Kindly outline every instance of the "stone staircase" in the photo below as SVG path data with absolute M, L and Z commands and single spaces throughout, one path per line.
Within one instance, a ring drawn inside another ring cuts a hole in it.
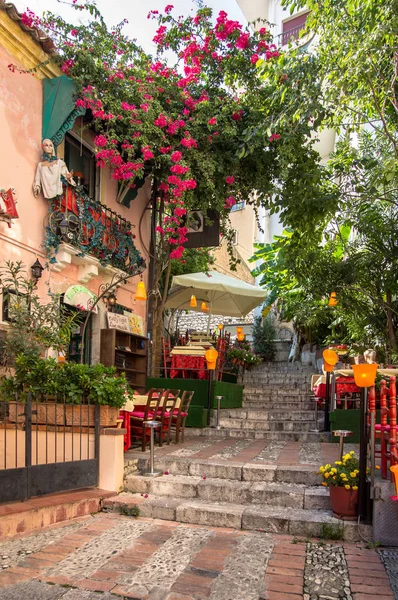
M 313 371 L 313 367 L 305 367 L 298 363 L 265 363 L 246 373 L 244 383 L 244 396 L 242 409 L 222 409 L 220 413 L 220 422 L 221 430 L 207 430 L 202 433 L 216 437 L 226 437 L 290 441 L 305 441 L 312 442 L 329 440 L 330 434 L 319 432 L 313 432 L 316 428 L 315 417 L 315 403 L 310 388 L 310 378 Z M 318 428 L 321 423 L 319 418 Z
M 148 478 L 140 474 L 149 469 L 149 459 L 145 456 L 127 464 L 125 474 L 125 492 L 104 501 L 104 509 L 133 515 L 139 513 L 142 517 L 202 525 L 287 534 L 301 537 L 314 536 L 328 537 L 337 534 L 346 540 L 355 541 L 360 539 L 355 522 L 341 521 L 332 516 L 328 490 L 319 485 L 320 479 L 313 465 L 288 466 L 282 465 L 242 464 L 211 459 L 199 459 L 166 455 L 156 460 L 156 468 L 164 473 L 162 477 Z M 360 532 L 370 539 L 371 531 L 365 526 Z

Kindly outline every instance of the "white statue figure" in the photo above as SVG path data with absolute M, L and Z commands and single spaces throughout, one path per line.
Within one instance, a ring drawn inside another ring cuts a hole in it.
M 42 161 L 38 163 L 33 188 L 34 195 L 37 197 L 41 190 L 45 199 L 52 199 L 58 196 L 62 195 L 63 191 L 61 177 L 62 176 L 72 185 L 76 185 L 73 179 L 73 171 L 69 172 L 65 163 L 62 159 L 57 158 L 55 154 L 53 142 L 49 139 L 44 139 L 42 143 L 43 154 Z

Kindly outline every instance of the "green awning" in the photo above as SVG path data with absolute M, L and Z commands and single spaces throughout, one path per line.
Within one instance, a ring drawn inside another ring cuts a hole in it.
M 50 138 L 57 147 L 62 141 L 67 131 L 71 130 L 77 117 L 85 114 L 86 109 L 81 107 L 76 107 L 76 87 L 73 81 L 65 75 L 59 77 L 43 80 L 43 110 L 42 139 Z

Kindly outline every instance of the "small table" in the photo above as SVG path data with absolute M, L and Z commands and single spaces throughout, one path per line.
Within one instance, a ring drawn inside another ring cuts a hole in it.
M 353 432 L 348 430 L 335 430 L 332 432 L 334 436 L 339 437 L 339 459 L 341 462 L 343 455 L 344 445 L 344 441 L 345 437 L 353 436 Z

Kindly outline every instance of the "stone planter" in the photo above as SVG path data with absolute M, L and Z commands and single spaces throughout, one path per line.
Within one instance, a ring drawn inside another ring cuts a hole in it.
M 44 403 L 32 401 L 32 423 L 36 424 L 61 425 L 65 424 L 64 404 L 58 404 L 53 400 L 49 399 L 47 403 Z M 25 421 L 25 413 L 26 403 L 10 401 L 9 404 L 9 422 L 24 423 Z
M 335 517 L 345 520 L 356 520 L 357 516 L 358 498 L 358 490 L 349 489 L 349 490 L 339 486 L 330 486 L 329 489 L 332 508 Z
M 95 419 L 95 405 L 70 405 L 66 405 L 66 426 L 87 426 L 94 427 Z M 120 411 L 118 408 L 107 406 L 100 406 L 100 426 L 116 426 Z

